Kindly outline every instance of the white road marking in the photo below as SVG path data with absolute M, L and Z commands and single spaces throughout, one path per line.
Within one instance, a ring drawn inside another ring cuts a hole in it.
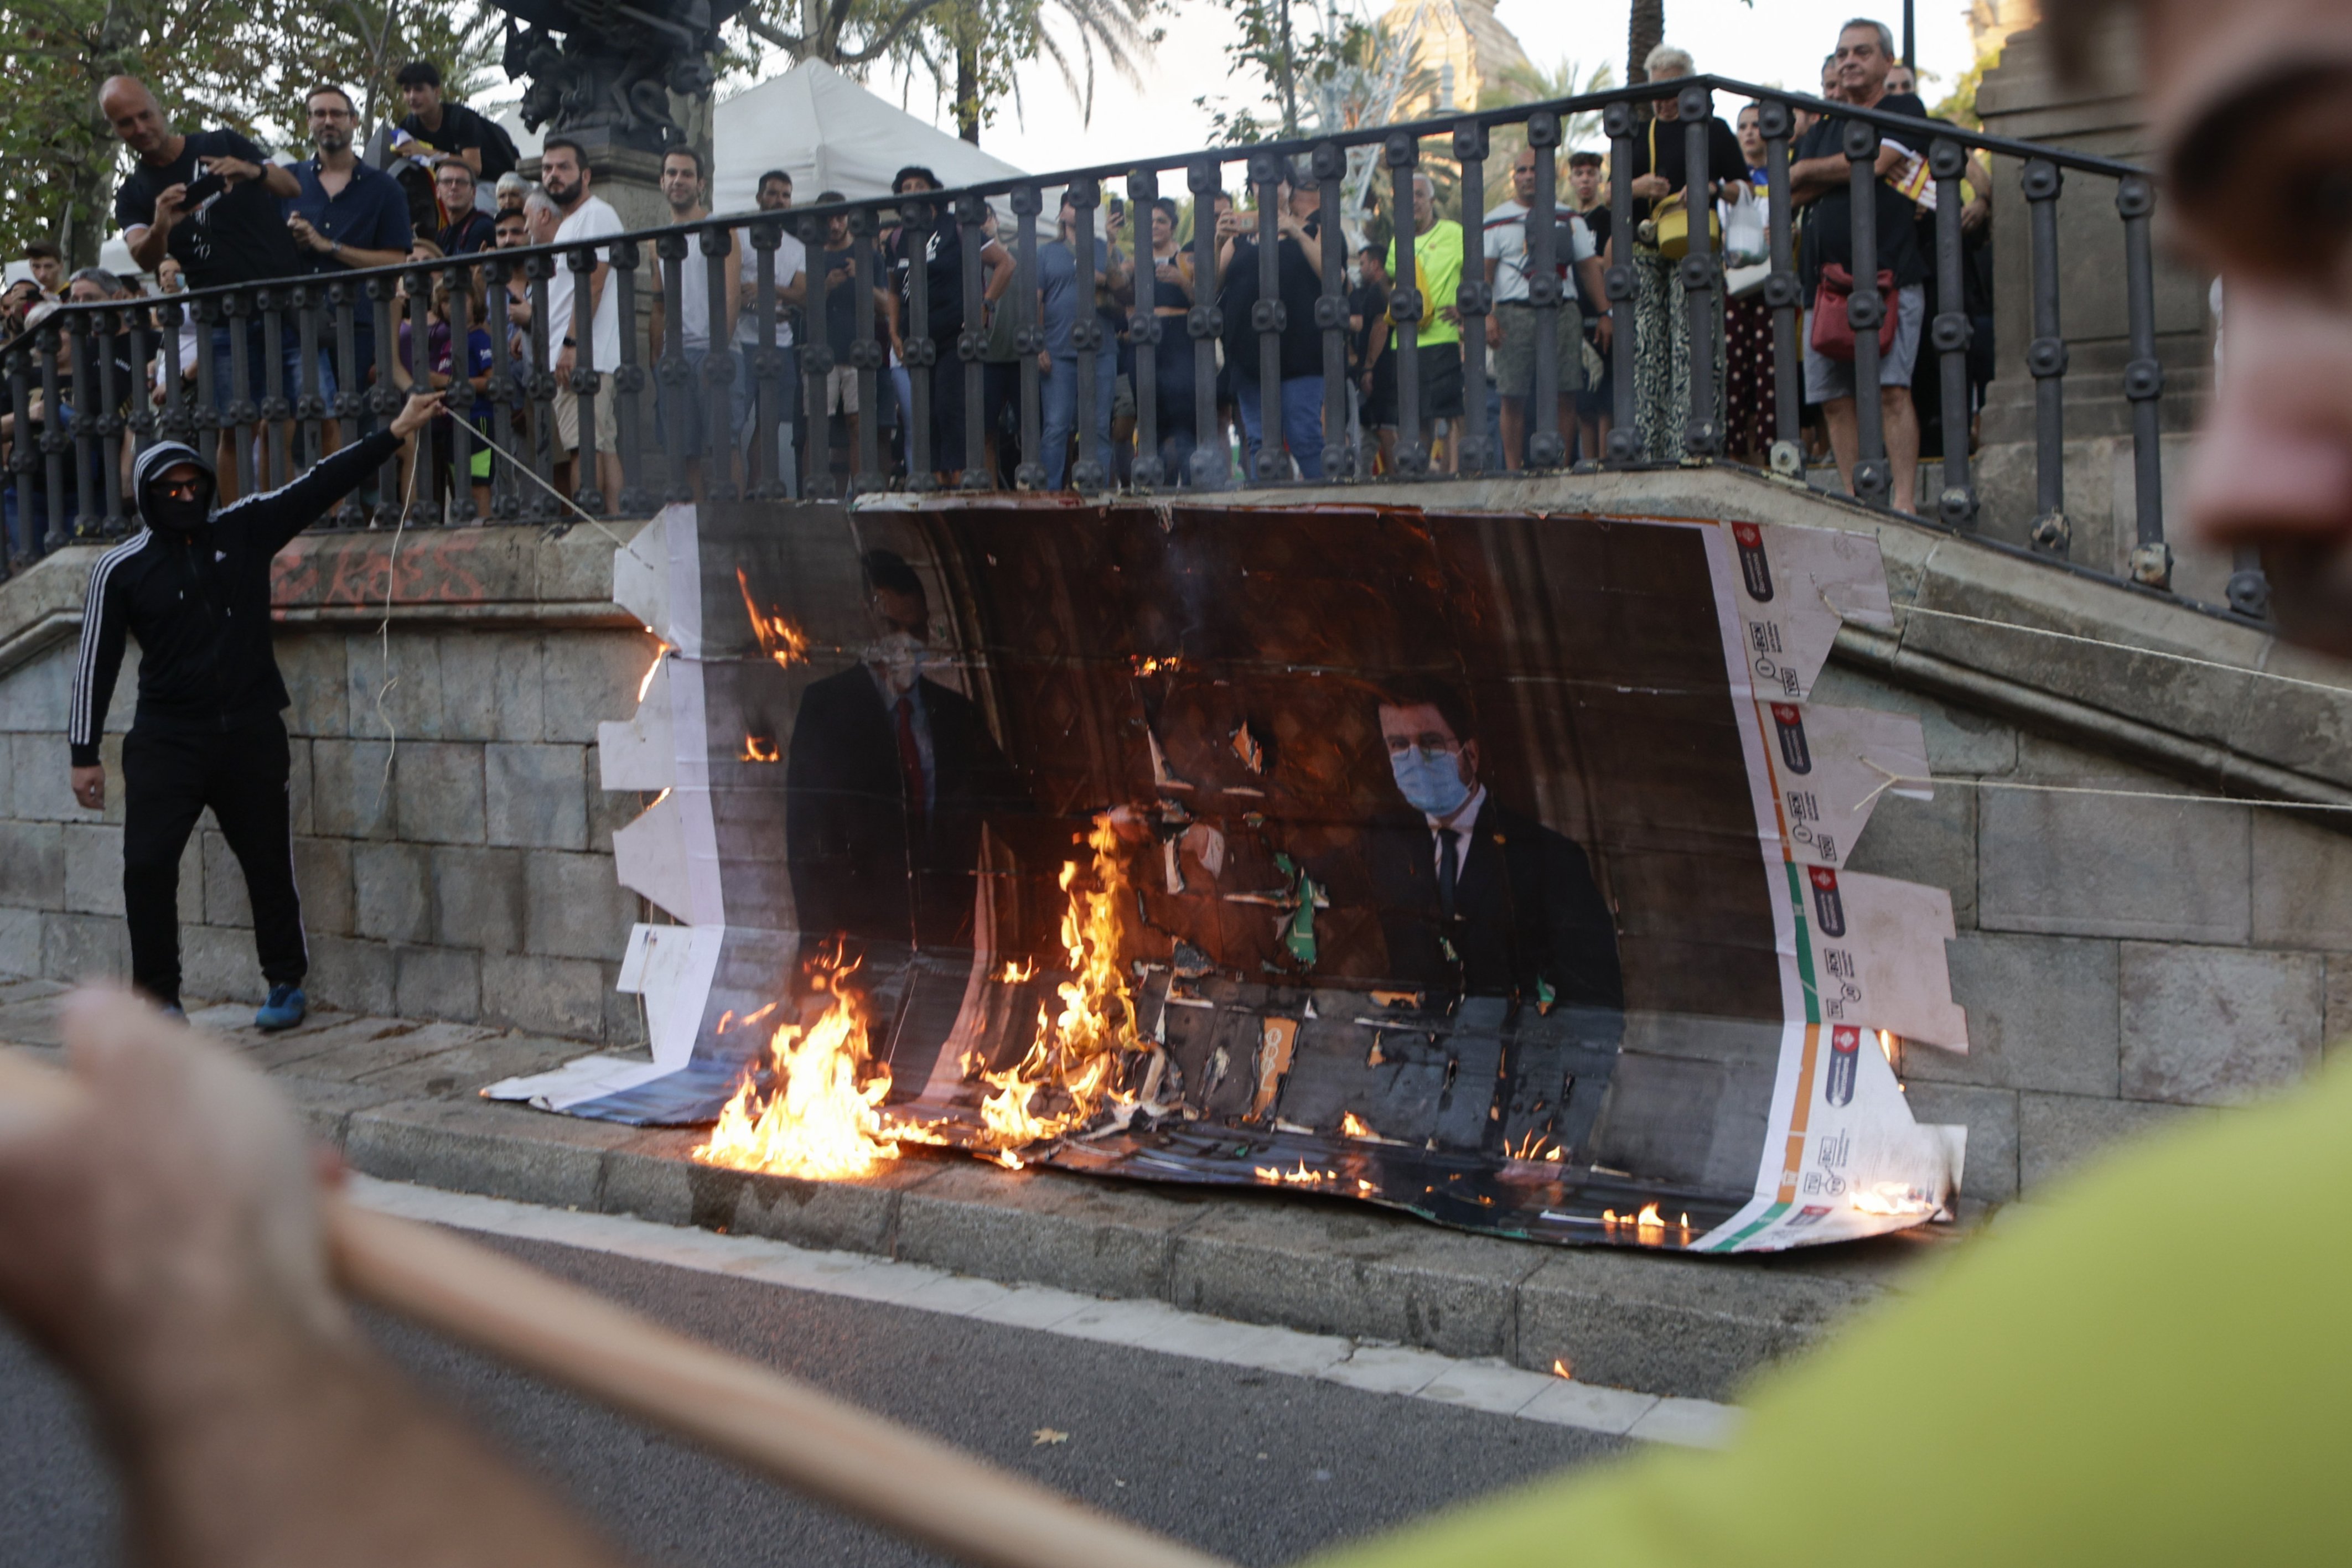
M 1459 1359 L 1395 1344 L 1227 1321 L 1147 1300 L 1103 1299 L 1042 1286 L 1003 1283 L 868 1255 L 814 1250 L 781 1242 L 460 1194 L 353 1175 L 347 1192 L 354 1201 L 380 1212 L 459 1228 L 593 1250 L 668 1266 L 1265 1371 L 1644 1440 L 1696 1447 L 1720 1447 L 1735 1433 L 1741 1412 L 1727 1405 L 1584 1384 L 1487 1359 Z

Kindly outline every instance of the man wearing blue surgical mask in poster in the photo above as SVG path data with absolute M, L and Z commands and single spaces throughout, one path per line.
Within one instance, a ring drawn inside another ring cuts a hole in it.
M 1481 776 L 1475 715 L 1463 694 L 1443 682 L 1408 678 L 1389 684 L 1379 695 L 1378 720 L 1395 788 L 1410 810 L 1375 822 L 1370 840 L 1370 868 L 1388 949 L 1388 975 L 1439 993 L 1512 997 L 1532 1004 L 1622 1012 L 1623 997 L 1614 923 L 1581 849 L 1567 837 L 1492 799 Z

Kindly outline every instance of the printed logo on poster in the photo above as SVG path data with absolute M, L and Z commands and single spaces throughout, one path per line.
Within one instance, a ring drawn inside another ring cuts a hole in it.
M 1732 527 L 1741 570 L 1743 584 L 1749 597 L 1759 603 L 1770 601 L 1774 597 L 1773 580 L 1765 550 L 1761 528 L 1753 523 L 1735 522 Z
M 1829 867 L 1814 867 L 1808 870 L 1813 892 L 1817 923 L 1822 935 L 1831 937 L 1843 937 L 1847 931 L 1844 905 L 1839 892 L 1837 873 Z
M 1825 1094 L 1829 1104 L 1843 1107 L 1853 1101 L 1858 1078 L 1861 1030 L 1855 1026 L 1838 1026 L 1832 1030 L 1832 1051 L 1825 1087 Z
M 1811 772 L 1812 760 L 1804 728 L 1802 710 L 1794 705 L 1776 703 L 1769 705 L 1779 739 L 1781 757 L 1790 772 L 1801 775 Z

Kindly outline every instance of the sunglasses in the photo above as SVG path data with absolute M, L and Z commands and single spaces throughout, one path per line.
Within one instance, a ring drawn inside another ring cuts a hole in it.
M 153 486 L 159 494 L 167 497 L 183 500 L 195 500 L 203 496 L 207 486 L 201 477 L 182 480 L 158 479 Z

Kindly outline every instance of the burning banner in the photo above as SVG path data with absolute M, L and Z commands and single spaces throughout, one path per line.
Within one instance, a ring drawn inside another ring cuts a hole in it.
M 615 592 L 664 642 L 635 714 L 599 737 L 606 788 L 660 793 L 614 841 L 620 877 L 681 924 L 637 928 L 621 977 L 646 1004 L 652 1060 L 595 1057 L 488 1092 L 583 1116 L 713 1126 L 698 1159 L 822 1180 L 866 1175 L 915 1144 L 1150 1180 L 1297 1187 L 1396 1206 L 1449 1224 L 1543 1239 L 1716 1250 L 1785 1247 L 1917 1224 L 1949 1205 L 1962 1169 L 1961 1131 L 1915 1124 L 1891 1065 L 1899 1042 L 1964 1051 L 1967 1026 L 1946 981 L 1947 895 L 1845 868 L 1878 795 L 1926 788 L 1917 721 L 1807 702 L 1842 616 L 1887 618 L 1875 544 L 1864 536 L 1769 527 L 1342 508 L 1061 505 L 960 498 L 896 506 L 672 507 L 616 559 Z

